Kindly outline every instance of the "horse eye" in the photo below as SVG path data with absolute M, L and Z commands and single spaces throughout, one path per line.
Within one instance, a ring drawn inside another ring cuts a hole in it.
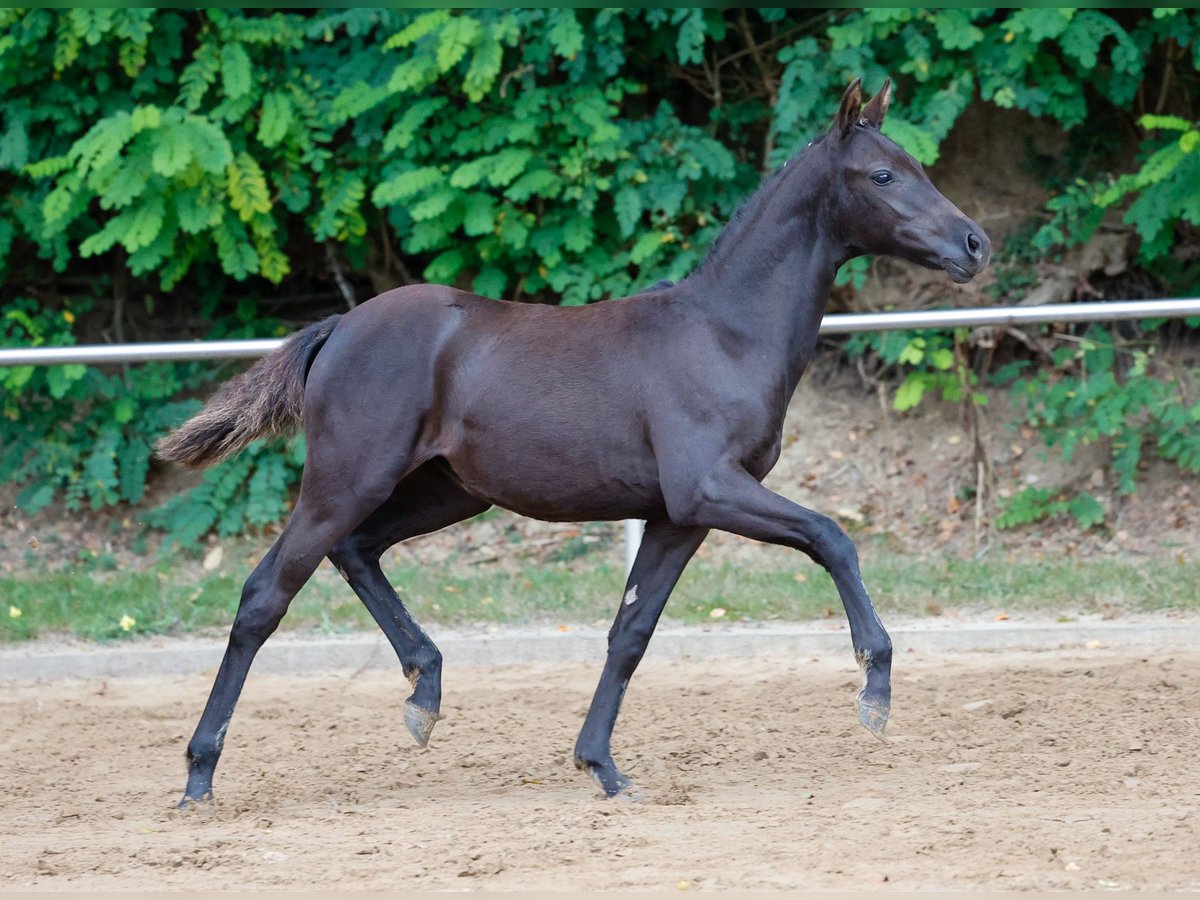
M 874 173 L 871 177 L 874 182 L 878 185 L 885 185 L 889 183 L 893 180 L 892 174 L 889 171 L 881 170 Z

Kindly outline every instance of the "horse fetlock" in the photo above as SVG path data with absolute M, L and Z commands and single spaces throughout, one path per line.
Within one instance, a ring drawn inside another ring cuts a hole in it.
M 856 697 L 856 711 L 860 723 L 877 738 L 883 739 L 890 711 L 890 665 L 891 651 L 890 644 L 884 648 L 873 650 L 862 648 L 855 651 L 856 659 L 863 673 L 863 685 Z

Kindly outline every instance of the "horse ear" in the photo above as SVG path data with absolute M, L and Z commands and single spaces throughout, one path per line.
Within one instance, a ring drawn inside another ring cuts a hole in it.
M 861 78 L 855 78 L 845 91 L 835 121 L 835 127 L 840 135 L 846 135 L 859 120 L 862 102 L 861 85 Z
M 880 91 L 867 103 L 862 112 L 862 119 L 869 125 L 877 130 L 881 127 L 887 112 L 891 91 L 890 77 L 884 83 Z

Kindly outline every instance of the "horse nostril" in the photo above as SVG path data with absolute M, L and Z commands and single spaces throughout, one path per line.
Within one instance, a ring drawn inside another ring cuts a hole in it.
M 982 243 L 975 233 L 969 231 L 966 237 L 966 246 L 968 253 L 973 259 L 978 260 L 982 259 Z

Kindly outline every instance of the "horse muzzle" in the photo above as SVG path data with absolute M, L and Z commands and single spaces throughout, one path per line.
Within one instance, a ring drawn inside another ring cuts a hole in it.
M 980 227 L 967 219 L 967 229 L 954 256 L 942 255 L 939 265 L 950 277 L 953 282 L 961 284 L 966 283 L 985 268 L 990 258 L 991 248 L 990 240 Z

